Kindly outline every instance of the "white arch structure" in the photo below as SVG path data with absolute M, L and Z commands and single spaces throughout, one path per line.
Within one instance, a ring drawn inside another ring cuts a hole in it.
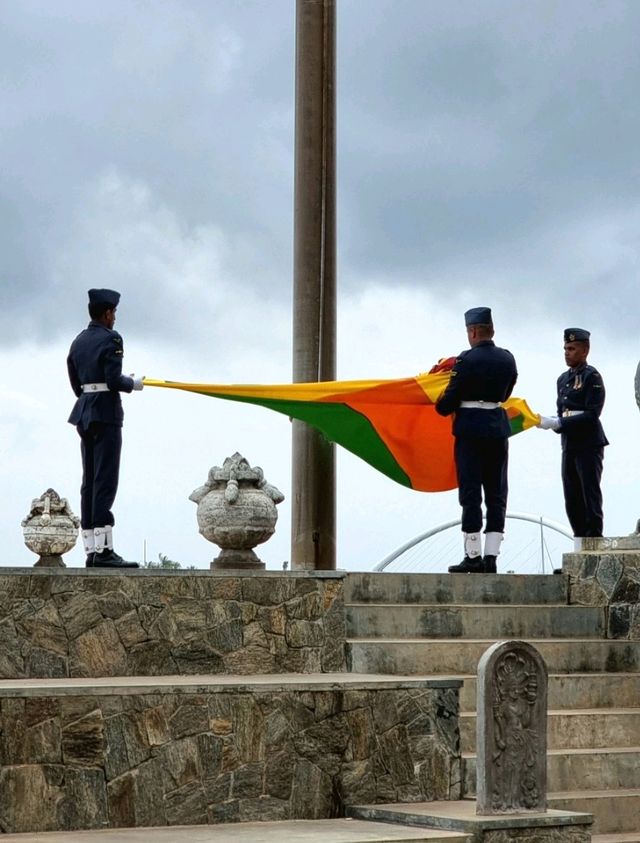
M 373 569 L 377 572 L 384 571 L 392 562 L 408 550 L 425 540 L 441 532 L 461 524 L 461 519 L 446 522 L 419 535 L 398 548 L 386 557 Z M 506 517 L 512 519 L 526 521 L 540 525 L 541 542 L 545 527 L 561 534 L 573 541 L 573 535 L 566 526 L 541 516 L 520 512 L 507 512 Z M 544 571 L 544 556 L 542 560 Z

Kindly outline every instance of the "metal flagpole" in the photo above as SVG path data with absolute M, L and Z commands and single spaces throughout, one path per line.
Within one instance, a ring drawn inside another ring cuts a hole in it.
M 293 381 L 298 382 L 336 380 L 336 246 L 335 187 L 335 0 L 296 0 L 296 79 L 294 240 Z M 292 441 L 292 569 L 335 569 L 335 449 L 319 433 L 302 422 L 294 421 Z

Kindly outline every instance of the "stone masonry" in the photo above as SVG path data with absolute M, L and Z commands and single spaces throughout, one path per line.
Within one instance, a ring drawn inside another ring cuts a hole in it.
M 640 640 L 640 534 L 616 538 L 583 538 L 581 551 L 563 555 L 563 572 L 569 576 L 569 603 L 576 605 L 605 607 L 606 615 L 607 638 L 614 639 Z
M 304 575 L 257 572 L 240 576 L 206 571 L 172 572 L 52 569 L 6 569 L 0 574 L 0 678 L 129 676 L 133 675 L 299 673 L 340 671 L 345 669 L 345 625 L 343 595 L 343 575 L 330 572 Z
M 564 826 L 552 828 L 534 828 L 519 830 L 515 834 L 512 829 L 502 829 L 486 831 L 482 838 L 482 843 L 514 843 L 517 839 L 517 843 L 591 843 L 592 835 L 588 829 L 578 827 L 568 828 Z
M 161 685 L 144 693 L 124 688 L 92 689 L 5 687 L 0 693 L 0 717 L 4 726 L 0 738 L 0 831 L 17 832 L 333 817 L 343 815 L 345 803 L 412 802 L 460 797 L 460 763 L 458 721 L 458 680 L 407 680 L 386 688 L 367 685 L 347 689 L 328 685 L 321 689 L 287 688 L 286 682 L 212 690 Z

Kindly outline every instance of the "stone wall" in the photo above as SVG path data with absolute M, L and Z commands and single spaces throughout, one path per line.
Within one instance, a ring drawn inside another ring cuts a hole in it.
M 569 575 L 569 603 L 587 606 L 602 606 L 606 608 L 607 637 L 613 639 L 640 640 L 640 535 L 616 538 L 592 538 L 582 539 L 582 551 L 563 555 L 563 572 Z
M 327 687 L 321 690 L 287 689 L 286 684 L 194 693 L 165 685 L 141 694 L 119 690 L 83 692 L 70 690 L 4 689 L 0 697 L 0 717 L 4 726 L 0 738 L 0 830 L 5 833 L 35 831 L 189 824 L 343 816 L 345 803 L 409 802 L 460 798 L 460 758 L 457 714 L 459 680 L 425 681 L 395 681 L 396 687 Z
M 345 668 L 345 626 L 342 575 L 331 572 L 273 574 L 250 572 L 230 575 L 207 571 L 137 571 L 124 574 L 118 571 L 46 569 L 4 569 L 0 577 L 0 678 L 30 678 L 197 674 L 232 674 L 341 671 Z
M 591 833 L 588 829 L 576 827 L 569 827 L 563 825 L 549 828 L 506 829 L 486 831 L 482 837 L 482 843 L 591 843 L 592 837 Z

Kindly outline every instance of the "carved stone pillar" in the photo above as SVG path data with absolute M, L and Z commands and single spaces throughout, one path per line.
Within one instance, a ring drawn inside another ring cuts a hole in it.
M 477 815 L 490 815 L 546 811 L 547 770 L 546 766 L 547 734 L 547 668 L 536 648 L 523 641 L 508 641 L 495 644 L 484 653 L 478 665 L 477 738 Z

